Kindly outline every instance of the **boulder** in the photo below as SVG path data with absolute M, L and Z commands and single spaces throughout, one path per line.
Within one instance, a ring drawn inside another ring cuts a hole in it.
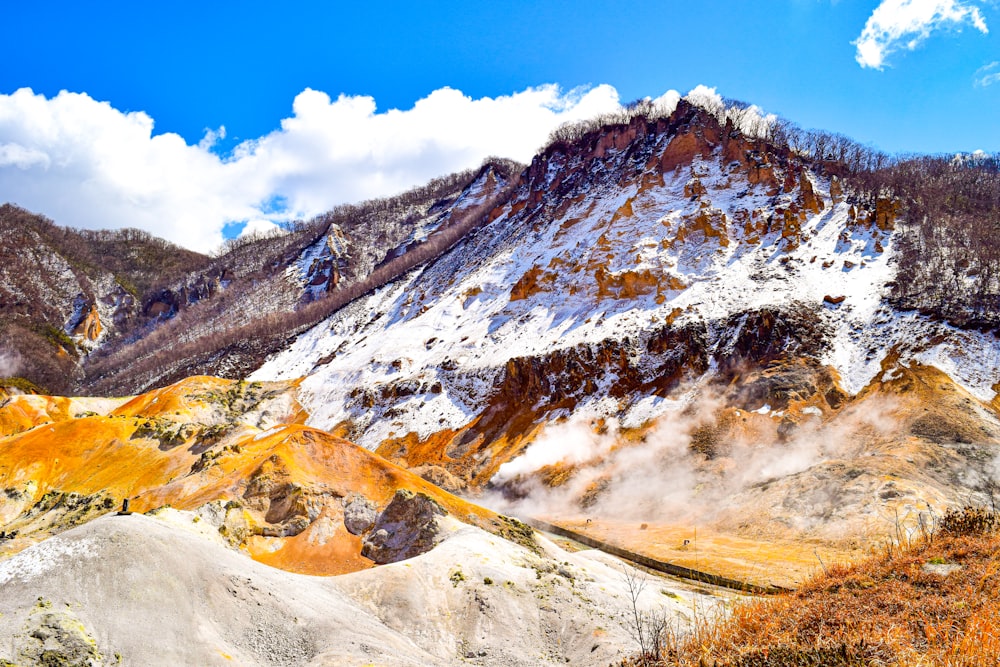
M 80 620 L 67 605 L 63 608 L 53 609 L 51 602 L 40 597 L 38 603 L 29 618 L 23 632 L 17 639 L 16 652 L 13 658 L 18 664 L 47 665 L 63 665 L 67 667 L 99 667 L 107 663 L 97 648 L 97 642 Z M 0 664 L 15 664 L 1 658 Z
M 436 501 L 426 494 L 400 489 L 395 494 L 391 502 L 378 517 L 372 529 L 363 542 L 362 555 L 378 564 L 384 564 L 396 562 L 419 555 L 431 550 L 436 545 L 441 529 L 437 518 L 448 514 Z
M 378 516 L 375 506 L 366 498 L 358 494 L 352 494 L 344 500 L 344 507 L 343 518 L 346 529 L 353 535 L 361 535 L 371 529 L 374 525 Z

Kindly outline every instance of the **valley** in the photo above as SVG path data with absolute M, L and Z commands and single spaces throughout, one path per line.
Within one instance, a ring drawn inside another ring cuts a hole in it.
M 0 275 L 5 356 L 18 371 L 0 382 L 0 657 L 15 665 L 58 650 L 83 664 L 452 665 L 624 664 L 636 652 L 635 635 L 652 614 L 683 635 L 739 606 L 747 593 L 641 572 L 647 591 L 639 601 L 623 563 L 582 540 L 760 588 L 796 589 L 870 555 L 922 543 L 956 507 L 992 507 L 1000 490 L 1000 354 L 995 257 L 973 246 L 933 245 L 910 172 L 848 142 L 820 149 L 746 109 L 691 97 L 666 108 L 647 102 L 617 116 L 566 127 L 525 166 L 497 159 L 394 198 L 339 209 L 276 234 L 241 239 L 214 258 L 182 253 L 145 236 L 132 239 L 141 254 L 155 248 L 159 263 L 117 267 L 96 259 L 110 237 L 73 234 L 7 205 L 0 218 L 24 230 L 35 259 Z M 953 165 L 949 178 L 991 179 L 990 166 Z M 158 632 L 138 638 L 126 631 L 134 618 Z M 38 623 L 61 644 L 36 645 Z M 934 291 L 951 279 L 957 283 L 946 303 Z M 947 225 L 973 214 L 955 203 Z

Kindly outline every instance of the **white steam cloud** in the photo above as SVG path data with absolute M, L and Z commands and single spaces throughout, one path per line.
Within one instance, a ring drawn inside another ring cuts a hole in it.
M 800 421 L 793 433 L 783 440 L 736 437 L 719 444 L 725 451 L 710 460 L 691 446 L 698 428 L 715 424 L 722 404 L 716 397 L 704 396 L 692 404 L 667 412 L 640 443 L 628 443 L 615 420 L 604 420 L 604 428 L 594 431 L 598 416 L 586 413 L 546 428 L 542 435 L 520 456 L 502 466 L 492 481 L 508 495 L 489 495 L 485 501 L 500 510 L 527 516 L 552 517 L 576 517 L 586 514 L 621 520 L 646 520 L 675 522 L 712 520 L 743 502 L 739 496 L 758 486 L 800 474 L 828 460 L 852 458 L 861 452 L 859 433 L 880 435 L 892 432 L 898 426 L 890 416 L 892 404 L 874 401 L 847 410 L 833 423 L 821 425 L 820 418 L 810 415 Z M 569 480 L 552 486 L 544 480 L 547 466 L 573 467 Z M 833 504 L 834 498 L 820 500 Z
M 599 416 L 581 410 L 565 422 L 555 424 L 546 428 L 536 441 L 520 456 L 501 465 L 493 480 L 498 483 L 506 482 L 535 472 L 545 467 L 558 464 L 577 465 L 591 462 L 600 459 L 609 453 L 615 444 L 615 436 L 619 429 L 617 421 L 612 419 L 607 422 L 607 432 L 600 433 L 594 429 Z
M 490 154 L 527 161 L 557 125 L 620 109 L 617 91 L 609 85 L 565 92 L 554 85 L 545 85 L 504 96 L 473 99 L 450 87 L 436 90 L 407 110 L 378 111 L 373 97 L 342 95 L 334 100 L 324 92 L 306 89 L 294 98 L 291 116 L 281 121 L 280 129 L 257 139 L 243 142 L 226 158 L 211 151 L 226 134 L 224 127 L 208 131 L 196 146 L 173 133 L 154 134 L 154 119 L 145 112 L 124 112 L 82 93 L 62 92 L 51 99 L 25 88 L 0 97 L 0 202 L 7 201 L 46 215 L 61 224 L 84 228 L 138 227 L 201 252 L 219 246 L 225 224 L 251 222 L 253 230 L 268 229 L 266 224 L 311 217 L 341 203 L 394 194 L 440 175 L 475 166 Z
M 12 377 L 19 374 L 21 367 L 21 362 L 20 355 L 15 351 L 7 349 L 0 349 L 0 378 Z
M 988 33 L 988 28 L 982 13 L 976 5 L 962 0 L 883 0 L 869 17 L 860 35 L 852 44 L 856 46 L 856 61 L 864 68 L 882 69 L 889 55 L 901 49 L 913 51 L 934 32 L 950 28 L 959 28 L 969 24 L 982 33 Z
M 987 473 L 992 476 L 992 481 L 996 484 L 1000 484 L 1000 454 L 990 464 L 987 469 Z

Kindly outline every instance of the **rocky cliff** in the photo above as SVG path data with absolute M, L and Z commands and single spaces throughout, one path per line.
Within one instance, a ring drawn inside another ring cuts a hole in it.
M 111 338 L 129 330 L 141 316 L 141 294 L 155 283 L 198 268 L 208 259 L 134 229 L 111 232 L 78 231 L 59 227 L 52 222 L 11 205 L 0 206 L 0 341 L 0 379 L 18 375 L 53 392 L 70 393 L 82 379 L 79 360 Z

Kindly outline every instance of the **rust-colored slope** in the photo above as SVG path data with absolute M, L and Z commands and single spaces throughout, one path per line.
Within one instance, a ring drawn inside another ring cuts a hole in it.
M 119 405 L 125 399 L 79 398 L 74 398 L 32 395 L 16 395 L 7 397 L 0 393 L 0 437 L 16 434 L 43 424 L 62 421 L 88 415 L 106 413 Z
M 51 423 L 37 427 L 23 433 L 0 440 L 0 456 L 3 462 L 0 472 L 0 485 L 8 489 L 20 489 L 31 483 L 38 497 L 53 489 L 88 495 L 102 493 L 121 498 L 134 496 L 143 489 L 161 485 L 172 477 L 181 475 L 190 465 L 187 457 L 173 456 L 158 449 L 147 440 L 132 438 L 139 424 L 137 419 L 96 416 Z
M 215 392 L 225 392 L 239 384 L 229 380 L 207 376 L 192 376 L 173 384 L 133 397 L 116 410 L 115 414 L 122 416 L 137 416 L 150 417 L 175 414 L 179 412 L 188 412 L 197 407 L 206 403 L 206 397 Z
M 16 544 L 0 542 L 0 550 L 18 550 L 38 538 L 84 520 L 129 498 L 132 511 L 144 512 L 168 505 L 190 511 L 217 501 L 225 517 L 220 530 L 231 544 L 246 547 L 257 560 L 289 570 L 314 574 L 340 573 L 372 566 L 360 553 L 361 539 L 346 530 L 343 513 L 344 499 L 361 496 L 376 510 L 385 507 L 399 488 L 428 495 L 456 519 L 490 528 L 497 515 L 462 500 L 354 444 L 322 431 L 292 423 L 275 424 L 264 430 L 247 422 L 268 422 L 283 409 L 290 420 L 300 417 L 291 400 L 274 386 L 248 386 L 214 378 L 190 378 L 180 383 L 133 399 L 108 414 L 72 418 L 65 409 L 51 421 L 55 408 L 31 414 L 25 409 L 3 411 L 24 426 L 41 421 L 39 426 L 0 439 L 0 492 L 7 492 L 0 527 L 22 533 Z M 87 505 L 89 513 L 74 512 L 78 497 L 93 498 Z M 58 494 L 76 494 L 71 502 L 54 501 Z M 63 406 L 66 399 L 48 399 L 53 406 Z

